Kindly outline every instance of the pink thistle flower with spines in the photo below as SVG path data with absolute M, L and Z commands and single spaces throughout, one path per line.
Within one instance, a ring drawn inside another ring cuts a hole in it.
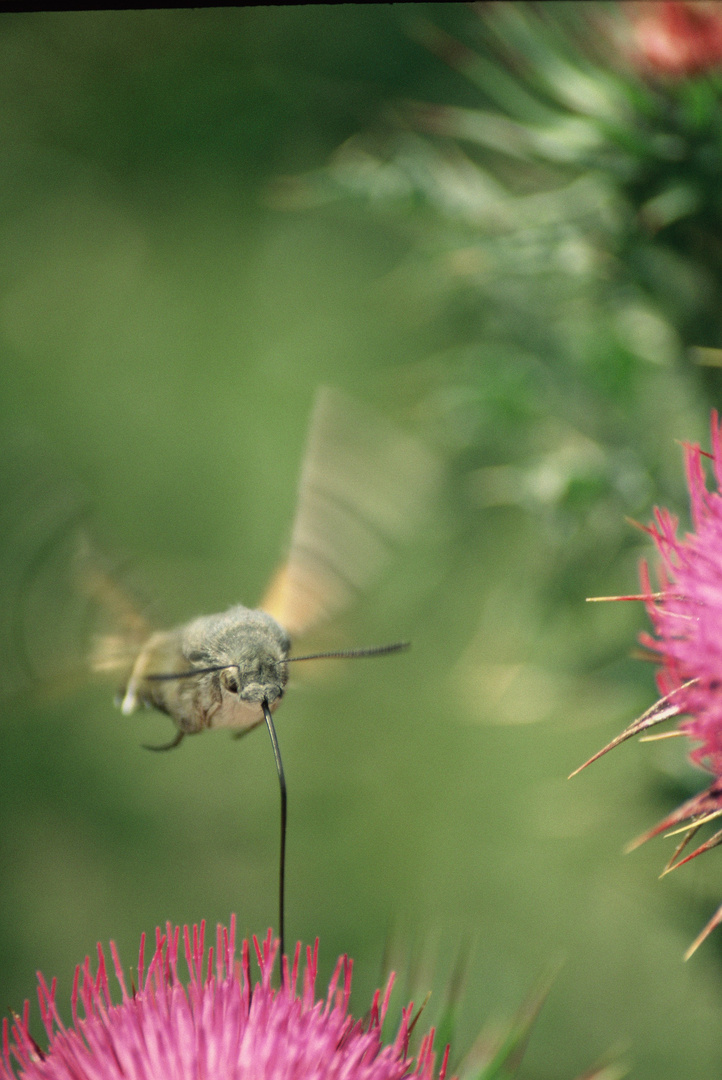
M 5 1080 L 151 1080 L 434 1080 L 433 1029 L 423 1038 L 415 1061 L 409 1057 L 412 1004 L 402 1011 L 401 1024 L 393 1042 L 383 1046 L 381 1033 L 393 983 L 392 975 L 382 996 L 377 990 L 366 1021 L 355 1021 L 348 1011 L 353 963 L 344 955 L 338 961 L 325 999 L 316 1000 L 318 940 L 313 950 L 307 948 L 301 990 L 297 991 L 302 946 L 297 945 L 291 967 L 284 955 L 280 989 L 270 986 L 278 948 L 270 930 L 261 945 L 253 938 L 261 979 L 252 985 L 249 943 L 244 940 L 239 961 L 235 954 L 235 919 L 228 929 L 218 926 L 215 949 L 204 950 L 204 926 L 183 929 L 184 953 L 191 981 L 185 986 L 178 973 L 180 928 L 168 924 L 165 935 L 156 930 L 156 948 L 146 973 L 144 969 L 144 935 L 141 939 L 138 967 L 138 987 L 128 990 L 114 943 L 110 949 L 122 1000 L 112 1003 L 103 950 L 98 945 L 98 968 L 93 975 L 88 958 L 76 971 L 72 997 L 72 1026 L 64 1026 L 55 1001 L 56 985 L 39 976 L 38 998 L 49 1043 L 43 1052 L 29 1033 L 29 1009 L 27 1001 L 22 1016 L 4 1020 L 0 1079 Z M 437 1079 L 444 1080 L 448 1057 L 448 1046 Z
M 673 717 L 681 718 L 675 731 L 666 734 L 686 735 L 696 745 L 689 754 L 693 763 L 709 771 L 715 778 L 710 787 L 683 804 L 630 846 L 635 847 L 654 836 L 687 822 L 683 837 L 665 869 L 665 873 L 722 843 L 722 829 L 684 858 L 678 856 L 704 823 L 722 816 L 722 433 L 717 412 L 712 413 L 711 455 L 702 451 L 699 445 L 684 444 L 693 531 L 679 538 L 677 518 L 665 509 L 655 508 L 653 523 L 645 529 L 653 539 L 661 557 L 658 591 L 653 591 L 647 562 L 640 563 L 642 595 L 599 599 L 643 599 L 655 634 L 642 634 L 639 641 L 656 656 L 661 666 L 656 679 L 662 697 L 629 727 L 585 763 L 581 769 L 627 739 Z M 689 956 L 716 925 L 722 922 L 722 905 L 685 955 Z M 711 458 L 716 490 L 709 491 L 702 457 Z

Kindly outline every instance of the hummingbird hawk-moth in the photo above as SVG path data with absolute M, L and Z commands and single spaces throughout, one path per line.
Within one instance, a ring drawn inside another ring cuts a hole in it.
M 173 747 L 188 735 L 215 728 L 230 728 L 241 734 L 264 722 L 263 703 L 273 712 L 283 699 L 290 662 L 311 657 L 290 656 L 291 643 L 334 615 L 375 582 L 392 554 L 420 525 L 438 481 L 438 464 L 417 440 L 401 432 L 339 392 L 324 387 L 318 394 L 310 425 L 289 552 L 256 609 L 237 604 L 222 613 L 199 617 L 169 630 L 152 630 L 103 575 L 86 566 L 84 588 L 107 607 L 116 607 L 123 630 L 97 638 L 89 660 L 94 671 L 116 672 L 122 676 L 121 710 L 126 716 L 145 704 L 168 714 L 177 729 Z M 402 645 L 324 654 L 323 657 L 374 655 L 394 651 Z
M 423 527 L 439 488 L 441 472 L 437 459 L 423 444 L 335 389 L 323 388 L 318 392 L 310 424 L 288 554 L 256 609 L 237 604 L 222 613 L 197 617 L 168 630 L 155 629 L 97 557 L 82 529 L 83 501 L 74 497 L 55 506 L 52 482 L 26 493 L 29 525 L 16 513 L 16 547 L 44 528 L 48 533 L 34 551 L 11 605 L 10 631 L 18 656 L 33 677 L 35 642 L 30 626 L 46 617 L 50 590 L 36 585 L 56 539 L 76 544 L 74 577 L 79 591 L 103 617 L 107 629 L 93 635 L 87 658 L 91 671 L 113 675 L 120 688 L 117 701 L 126 716 L 145 706 L 158 709 L 171 719 L 176 729 L 173 740 L 151 750 L 168 750 L 178 746 L 186 736 L 224 727 L 241 736 L 265 721 L 273 746 L 281 789 L 280 935 L 283 942 L 286 793 L 281 757 L 271 715 L 284 697 L 290 663 L 314 658 L 371 656 L 398 651 L 405 643 L 362 649 L 292 656 L 292 643 L 341 611 L 376 582 L 394 554 Z M 46 634 L 45 650 L 55 648 L 55 638 Z

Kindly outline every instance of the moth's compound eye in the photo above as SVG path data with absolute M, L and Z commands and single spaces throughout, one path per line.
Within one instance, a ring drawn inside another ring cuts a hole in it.
M 187 654 L 188 661 L 194 664 L 201 664 L 208 661 L 208 655 L 202 651 L 196 650 Z
M 230 693 L 239 693 L 239 685 L 237 677 L 234 673 L 225 671 L 222 676 L 223 683 Z

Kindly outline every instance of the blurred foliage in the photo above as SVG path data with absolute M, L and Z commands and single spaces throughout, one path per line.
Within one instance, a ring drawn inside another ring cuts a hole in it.
M 361 200 L 377 212 L 403 220 L 414 242 L 393 283 L 405 302 L 410 293 L 434 310 L 445 346 L 429 379 L 438 383 L 429 407 L 439 428 L 470 474 L 470 498 L 479 505 L 518 504 L 535 510 L 558 531 L 557 592 L 577 588 L 577 572 L 601 539 L 611 560 L 628 544 L 624 515 L 642 513 L 653 496 L 681 501 L 680 485 L 667 472 L 669 428 L 700 436 L 699 396 L 720 397 L 720 237 L 722 141 L 719 101 L 722 78 L 714 69 L 692 78 L 656 80 L 643 66 L 633 5 L 496 3 L 475 5 L 457 39 L 422 14 L 409 17 L 409 33 L 473 86 L 476 106 L 398 101 L 371 128 L 342 145 L 327 168 L 276 187 L 281 206 L 321 205 L 340 197 Z M 650 17 L 661 18 L 663 5 L 649 5 Z M 677 369 L 660 379 L 659 367 Z
M 544 1080 L 575 1073 L 625 1039 L 639 1080 L 715 1075 L 719 1070 L 720 946 L 714 940 L 684 968 L 681 953 L 720 898 L 712 866 L 657 884 L 658 850 L 621 860 L 621 846 L 700 781 L 677 744 L 631 749 L 567 785 L 566 775 L 653 700 L 652 671 L 627 656 L 645 616 L 632 605 L 584 605 L 584 596 L 634 591 L 644 539 L 624 518 L 647 519 L 655 501 L 687 514 L 679 440 L 706 439 L 709 405 L 718 403 L 719 296 L 719 75 L 663 76 L 634 59 L 635 21 L 616 4 L 359 5 L 0 16 L 1 284 L 3 597 L 15 595 L 37 550 L 74 512 L 94 507 L 94 529 L 130 568 L 160 625 L 258 599 L 284 548 L 310 405 L 319 382 L 336 384 L 428 438 L 452 463 L 444 519 L 407 554 L 391 579 L 318 646 L 413 638 L 413 651 L 292 688 L 277 718 L 289 786 L 288 938 L 319 936 L 326 971 L 341 951 L 354 955 L 357 1000 L 369 1000 L 391 920 L 400 936 L 436 950 L 426 981 L 436 992 L 450 980 L 457 941 L 468 940 L 469 975 L 455 1025 L 459 1055 L 474 1043 L 482 1017 L 508 1018 L 551 955 L 569 958 L 541 1012 L 519 1076 Z M 237 909 L 241 931 L 260 931 L 275 918 L 278 795 L 270 750 L 259 732 L 238 744 L 213 733 L 160 760 L 138 746 L 169 737 L 163 716 L 120 717 L 108 688 L 66 684 L 55 698 L 36 684 L 4 703 L 0 758 L 1 1000 L 14 1008 L 32 991 L 36 967 L 58 976 L 65 1001 L 75 961 L 112 935 L 124 954 L 156 923 L 224 920 Z M 506 1045 L 515 1049 L 527 1032 L 520 1018 Z M 30 480 L 45 459 L 47 484 Z

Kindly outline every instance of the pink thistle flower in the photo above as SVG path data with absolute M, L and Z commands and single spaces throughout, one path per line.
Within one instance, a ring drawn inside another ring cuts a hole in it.
M 686 77 L 702 73 L 719 66 L 722 61 L 722 11 L 717 0 L 644 0 L 635 5 L 637 16 L 635 20 L 634 33 L 641 66 L 659 75 L 675 77 Z
M 91 973 L 89 960 L 77 968 L 72 995 L 72 1026 L 65 1027 L 55 1002 L 55 981 L 49 986 L 40 974 L 38 996 L 49 1045 L 43 1052 L 29 1033 L 29 1007 L 10 1025 L 4 1020 L 0 1077 L 5 1080 L 114 1080 L 334 1080 L 434 1080 L 433 1030 L 423 1038 L 415 1061 L 409 1057 L 412 1005 L 402 1011 L 401 1023 L 394 1042 L 383 1046 L 381 1033 L 393 982 L 392 975 L 383 996 L 376 991 L 366 1021 L 355 1021 L 348 1011 L 352 964 L 345 955 L 338 960 L 325 1000 L 315 1000 L 318 946 L 307 950 L 301 990 L 297 992 L 301 946 L 297 945 L 292 965 L 283 956 L 281 988 L 274 990 L 271 983 L 278 945 L 269 932 L 261 945 L 253 938 L 261 979 L 252 985 L 248 941 L 243 942 L 240 961 L 235 956 L 235 919 L 231 919 L 230 930 L 218 926 L 215 949 L 204 950 L 204 926 L 183 929 L 184 949 L 190 980 L 186 987 L 178 974 L 180 928 L 167 925 L 165 936 L 156 930 L 156 949 L 146 973 L 144 969 L 144 935 L 141 939 L 138 967 L 138 987 L 128 992 L 115 945 L 109 946 L 122 997 L 120 1004 L 112 1004 L 104 954 L 99 945 L 97 973 Z M 438 1078 L 444 1080 L 448 1056 L 448 1046 Z
M 681 841 L 665 869 L 665 873 L 722 843 L 722 829 L 684 858 L 678 856 L 703 824 L 722 816 L 722 492 L 722 433 L 717 412 L 712 412 L 711 456 L 696 445 L 685 445 L 685 460 L 694 531 L 681 538 L 677 535 L 678 519 L 665 509 L 654 508 L 654 521 L 646 530 L 654 540 L 662 561 L 658 571 L 659 591 L 653 592 L 646 560 L 641 563 L 640 575 L 643 592 L 640 596 L 598 598 L 644 600 L 655 633 L 641 635 L 640 642 L 654 654 L 661 666 L 656 679 L 662 697 L 627 729 L 584 764 L 581 769 L 627 739 L 673 717 L 681 717 L 676 729 L 666 735 L 684 735 L 697 744 L 689 755 L 694 764 L 708 770 L 715 778 L 709 788 L 687 801 L 630 846 L 635 847 L 653 837 L 688 821 Z M 722 905 L 689 949 L 688 957 L 722 919 Z M 711 458 L 717 490 L 708 490 L 702 457 Z

